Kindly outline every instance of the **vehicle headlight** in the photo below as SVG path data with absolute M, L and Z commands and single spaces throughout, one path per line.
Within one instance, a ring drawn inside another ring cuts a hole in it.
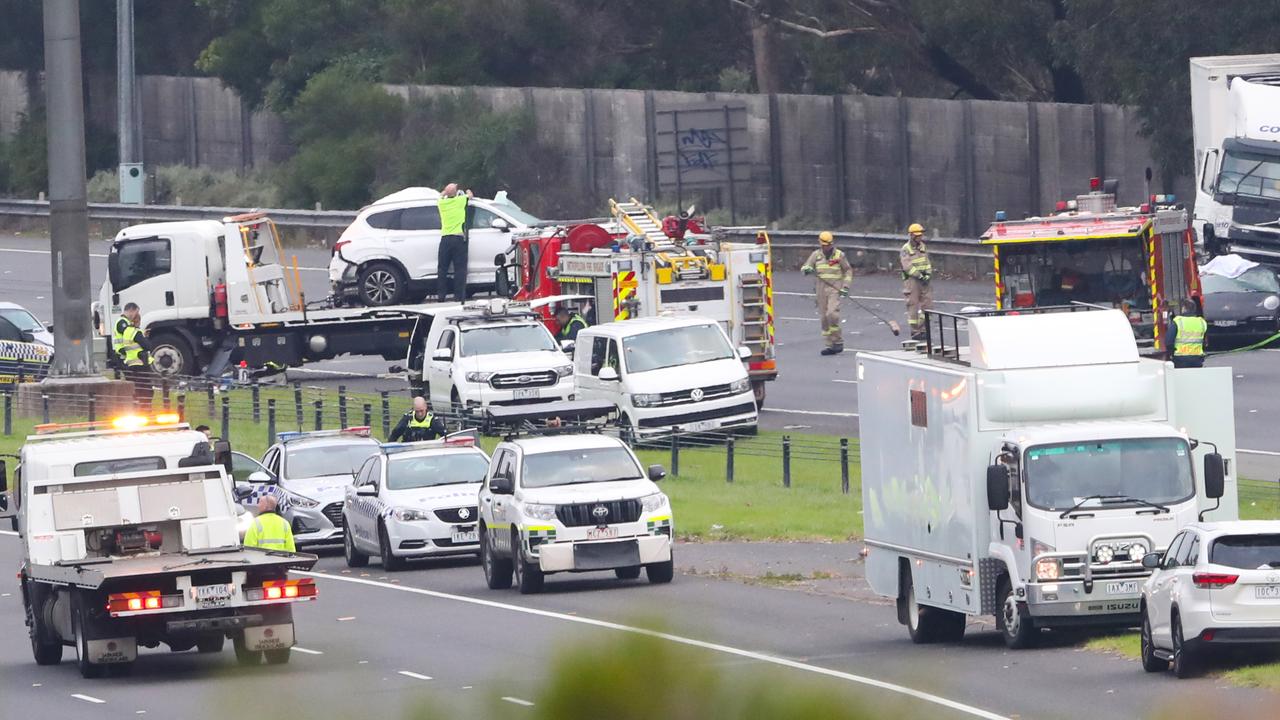
M 573 369 L 571 365 L 565 365 L 554 368 L 558 377 L 562 378 L 570 376 L 572 373 Z
M 661 400 L 661 395 L 652 393 L 637 393 L 631 395 L 632 403 L 635 407 L 652 407 L 658 405 Z
M 429 514 L 425 511 L 412 508 L 397 507 L 392 510 L 392 514 L 395 519 L 401 521 L 420 521 L 429 519 Z
M 294 506 L 303 509 L 312 509 L 319 506 L 319 501 L 313 499 L 293 492 L 286 491 L 286 498 L 289 503 Z
M 647 513 L 654 512 L 668 505 L 668 498 L 663 492 L 658 492 L 641 498 L 642 510 Z
M 467 372 L 465 375 L 466 381 L 474 383 L 487 383 L 494 374 L 493 372 Z
M 747 378 L 734 381 L 730 385 L 730 393 L 735 394 L 743 393 L 751 390 L 751 381 Z
M 1096 547 L 1095 552 L 1098 564 L 1107 564 L 1111 562 L 1115 559 L 1116 552 L 1114 547 L 1110 545 L 1101 545 Z
M 556 505 L 550 504 L 526 504 L 524 507 L 524 514 L 530 519 L 546 521 L 554 520 L 556 516 Z
M 1035 563 L 1035 571 L 1037 579 L 1043 581 L 1053 581 L 1058 579 L 1061 575 L 1061 563 L 1059 559 L 1055 558 L 1042 558 Z
M 1140 563 L 1144 556 L 1148 553 L 1148 549 L 1143 542 L 1135 542 L 1130 545 L 1128 549 L 1128 556 L 1131 561 Z
M 1045 554 L 1055 552 L 1055 547 L 1034 539 L 1034 537 L 1031 542 L 1032 550 L 1032 557 L 1034 557 Z
M 1270 295 L 1261 302 L 1261 306 L 1268 310 L 1275 310 L 1280 307 L 1280 298 L 1275 295 Z

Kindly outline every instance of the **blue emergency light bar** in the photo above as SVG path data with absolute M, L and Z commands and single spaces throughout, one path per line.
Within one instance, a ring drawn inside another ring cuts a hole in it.
M 283 443 L 291 442 L 297 439 L 341 436 L 370 437 L 370 426 L 355 426 L 338 430 L 300 431 L 285 431 L 277 433 L 277 441 Z

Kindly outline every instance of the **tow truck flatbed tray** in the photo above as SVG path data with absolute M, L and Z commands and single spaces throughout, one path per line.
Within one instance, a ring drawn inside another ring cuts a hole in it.
M 293 570 L 310 570 L 318 560 L 317 555 L 306 553 L 286 553 L 262 550 L 258 548 L 244 548 L 228 552 L 209 552 L 193 554 L 172 554 L 114 559 L 109 562 L 94 561 L 81 564 L 67 564 L 55 565 L 33 564 L 27 566 L 27 574 L 34 580 L 92 589 L 98 588 L 108 581 L 145 576 L 183 575 L 204 570 L 228 570 L 250 568 L 276 567 Z

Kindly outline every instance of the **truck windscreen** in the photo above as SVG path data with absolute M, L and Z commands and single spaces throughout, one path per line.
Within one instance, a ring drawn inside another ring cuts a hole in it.
M 510 325 L 463 329 L 461 340 L 461 355 L 465 357 L 495 354 L 557 350 L 558 348 L 550 333 L 540 323 L 527 325 Z
M 1253 197 L 1280 200 L 1280 156 L 1276 156 L 1228 150 L 1225 155 L 1219 175 L 1218 193 L 1249 196 Z
M 1035 446 L 1026 452 L 1026 498 L 1031 506 L 1051 510 L 1066 510 L 1092 496 L 1100 497 L 1084 504 L 1085 508 L 1126 506 L 1125 498 L 1163 505 L 1181 502 L 1194 494 L 1189 447 L 1181 438 L 1138 438 L 1092 442 L 1082 442 Z

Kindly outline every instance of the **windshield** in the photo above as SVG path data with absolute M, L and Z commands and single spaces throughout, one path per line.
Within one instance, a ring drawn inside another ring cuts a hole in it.
M 347 445 L 332 444 L 289 449 L 284 472 L 284 478 L 295 480 L 315 477 L 350 474 L 354 474 L 366 459 L 378 451 L 378 445 L 373 442 Z
M 1249 269 L 1236 278 L 1230 278 L 1219 275 L 1207 273 L 1202 275 L 1203 290 L 1207 294 L 1229 292 L 1263 292 L 1280 293 L 1280 285 L 1274 272 L 1261 266 Z
M 1280 157 L 1236 151 L 1226 151 L 1219 177 L 1218 191 L 1222 193 L 1273 199 L 1280 199 Z
M 1026 454 L 1026 496 L 1032 506 L 1052 510 L 1068 510 L 1091 496 L 1100 495 L 1109 498 L 1132 498 L 1158 504 L 1168 504 L 1182 501 L 1192 496 L 1194 489 L 1187 443 L 1179 438 L 1145 438 L 1082 443 L 1067 443 L 1032 447 Z M 1081 506 L 1087 508 L 1124 503 L 1092 500 Z
M 525 225 L 532 225 L 543 221 L 525 211 L 516 204 L 508 199 L 492 201 L 494 208 L 499 210 L 510 217 L 518 223 Z
M 642 372 L 656 369 L 731 358 L 735 357 L 733 350 L 718 327 L 714 325 L 699 325 L 667 329 L 623 338 L 625 365 L 628 372 Z
M 488 469 L 488 459 L 480 452 L 455 452 L 405 457 L 393 456 L 388 464 L 385 487 L 390 490 L 403 490 L 453 484 L 482 482 Z
M 520 325 L 502 325 L 462 330 L 461 343 L 461 355 L 465 357 L 483 355 L 554 350 L 558 350 L 556 343 L 544 326 L 540 324 L 524 324 Z
M 560 451 L 525 455 L 521 487 L 528 488 L 622 480 L 639 479 L 643 477 L 639 467 L 629 451 L 622 447 L 610 447 Z
M 24 309 L 14 308 L 7 308 L 5 309 L 0 309 L 0 317 L 10 322 L 20 330 L 29 331 L 43 331 L 45 329 L 34 316 Z
M 1280 535 L 1262 535 L 1221 536 L 1213 542 L 1209 556 L 1209 563 L 1242 569 L 1267 569 L 1280 567 Z

